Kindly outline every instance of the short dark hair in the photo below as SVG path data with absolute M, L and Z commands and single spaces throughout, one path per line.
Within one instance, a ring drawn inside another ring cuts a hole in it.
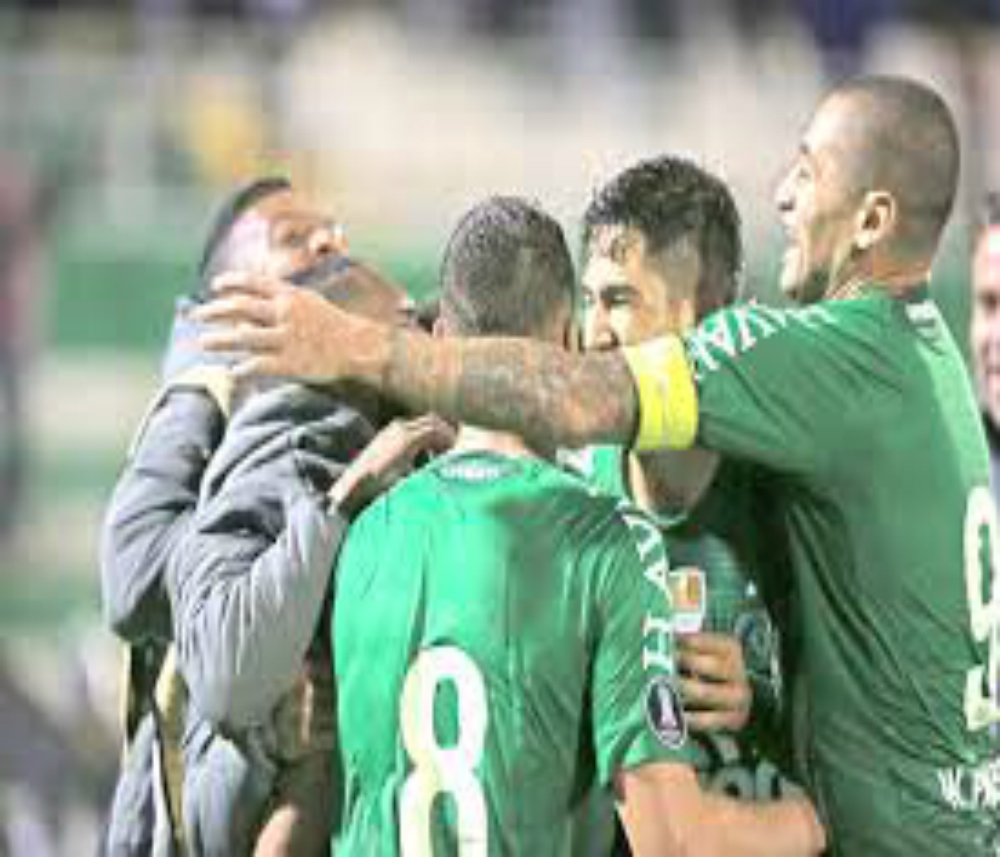
M 655 258 L 684 239 L 693 240 L 700 258 L 702 273 L 696 297 L 699 318 L 732 302 L 736 297 L 743 264 L 740 216 L 734 200 L 726 184 L 689 160 L 677 157 L 662 156 L 640 162 L 620 173 L 600 189 L 589 204 L 584 215 L 583 240 L 586 249 L 599 229 L 610 227 L 633 228 L 644 237 L 647 255 Z
M 494 196 L 478 204 L 463 216 L 449 240 L 442 263 L 440 308 L 442 319 L 455 334 L 470 336 L 501 335 L 535 337 L 558 310 L 572 308 L 575 283 L 572 261 L 560 224 L 537 205 L 519 197 Z
M 926 84 L 902 76 L 864 75 L 847 81 L 836 88 L 831 96 L 850 98 L 862 107 L 858 117 L 861 144 L 854 153 L 850 167 L 859 191 L 883 188 L 893 194 L 900 202 L 900 235 L 903 241 L 922 247 L 937 243 L 952 211 L 957 191 L 960 163 L 959 135 L 954 118 L 944 99 Z
M 281 176 L 265 176 L 253 180 L 239 188 L 229 195 L 217 212 L 209 228 L 198 269 L 201 291 L 207 289 L 208 281 L 224 267 L 225 245 L 233 227 L 243 214 L 261 200 L 273 194 L 290 191 L 292 187 L 290 180 Z

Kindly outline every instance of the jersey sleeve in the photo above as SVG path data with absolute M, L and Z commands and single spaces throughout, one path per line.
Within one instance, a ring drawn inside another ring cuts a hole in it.
M 596 630 L 591 668 L 591 716 L 596 761 L 601 784 L 608 785 L 618 771 L 657 761 L 688 761 L 690 751 L 686 724 L 677 683 L 672 610 L 668 581 L 668 562 L 662 537 L 653 520 L 628 504 L 620 503 L 614 541 L 608 546 L 595 591 Z
M 728 308 L 708 318 L 686 338 L 685 343 L 697 387 L 699 414 L 698 443 L 707 448 L 790 474 L 833 469 L 851 432 L 846 432 L 853 413 L 869 417 L 873 399 L 893 387 L 891 368 L 881 364 L 870 338 L 874 330 L 861 313 L 835 304 L 818 304 L 804 309 L 782 310 L 757 305 Z
M 564 450 L 559 452 L 559 462 L 562 468 L 583 480 L 593 492 L 618 497 L 628 497 L 628 489 L 624 472 L 625 456 L 625 448 L 615 445 L 595 445 L 576 450 Z

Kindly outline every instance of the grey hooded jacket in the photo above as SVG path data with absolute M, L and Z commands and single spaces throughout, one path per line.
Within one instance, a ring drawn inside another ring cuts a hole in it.
M 288 384 L 249 395 L 228 425 L 220 407 L 203 389 L 175 382 L 160 396 L 145 421 L 109 506 L 102 537 L 102 589 L 106 621 L 138 653 L 140 700 L 131 728 L 140 738 L 123 768 L 108 825 L 108 854 L 171 854 L 174 848 L 157 770 L 162 760 L 147 721 L 156 717 L 151 690 L 166 645 L 176 640 L 179 666 L 190 691 L 184 736 L 184 823 L 189 854 L 238 854 L 247 851 L 274 774 L 270 712 L 301 671 L 321 610 L 334 556 L 346 522 L 325 507 L 325 490 L 374 433 L 369 421 L 326 392 Z
M 348 522 L 326 505 L 325 494 L 346 465 L 375 434 L 371 423 L 356 411 L 340 404 L 330 393 L 296 384 L 286 384 L 252 394 L 237 410 L 203 478 L 198 506 L 189 530 L 171 557 L 169 577 L 178 660 L 194 704 L 212 723 L 229 734 L 252 727 L 265 727 L 276 702 L 295 683 L 322 611 L 334 558 Z

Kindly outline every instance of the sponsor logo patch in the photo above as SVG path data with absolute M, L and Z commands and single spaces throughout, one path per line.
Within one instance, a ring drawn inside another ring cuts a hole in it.
M 645 705 L 648 724 L 659 740 L 666 747 L 673 749 L 683 746 L 687 737 L 687 729 L 679 694 L 667 676 L 658 676 L 651 681 L 647 688 Z
M 669 575 L 669 583 L 673 605 L 673 627 L 676 634 L 692 634 L 702 630 L 707 610 L 707 585 L 704 572 L 695 567 L 681 567 L 671 571 Z

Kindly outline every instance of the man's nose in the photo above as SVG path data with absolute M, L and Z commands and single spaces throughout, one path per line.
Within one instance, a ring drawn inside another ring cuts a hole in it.
M 618 346 L 617 337 L 609 321 L 607 311 L 601 307 L 593 310 L 586 326 L 585 348 L 595 350 L 607 350 Z
M 792 175 L 792 171 L 789 169 L 779 181 L 775 189 L 774 200 L 775 205 L 778 211 L 783 214 L 789 212 L 792 208 L 794 204 L 794 199 Z
M 324 256 L 335 252 L 342 253 L 347 253 L 347 245 L 342 227 L 338 223 L 330 222 L 318 226 L 310 233 L 308 245 L 310 252 L 317 256 Z
M 308 245 L 310 253 L 316 256 L 324 256 L 332 252 L 335 247 L 334 235 L 332 229 L 327 226 L 322 226 L 315 229 L 310 233 Z

